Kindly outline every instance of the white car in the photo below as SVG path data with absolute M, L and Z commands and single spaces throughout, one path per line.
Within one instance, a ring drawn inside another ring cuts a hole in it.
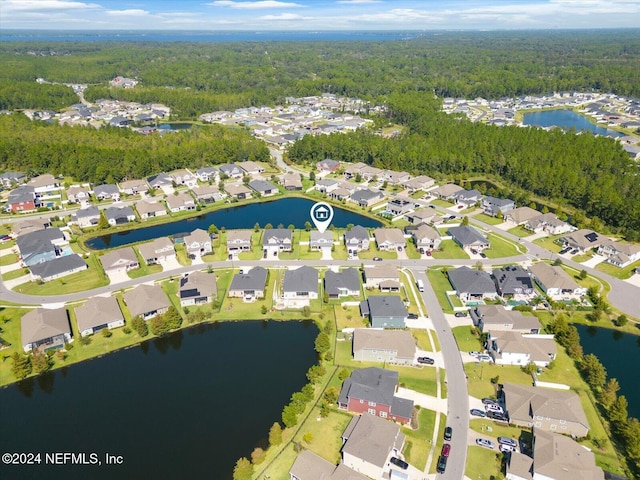
M 476 444 L 480 446 L 488 448 L 493 449 L 495 448 L 494 443 L 486 439 L 481 438 L 477 438 L 479 439 L 476 439 Z
M 504 413 L 504 411 L 502 407 L 497 404 L 486 404 L 485 406 L 485 410 L 488 411 L 490 411 L 498 413 Z
M 477 356 L 477 358 L 478 360 L 484 362 L 491 362 L 492 360 L 492 359 L 489 355 L 483 354 L 481 354 Z

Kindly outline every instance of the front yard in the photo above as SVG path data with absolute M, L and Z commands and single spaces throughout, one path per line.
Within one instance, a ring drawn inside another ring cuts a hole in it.
M 439 249 L 432 252 L 433 259 L 470 259 L 469 255 L 453 240 L 443 240 L 440 245 Z
M 493 233 L 489 233 L 487 236 L 490 242 L 490 248 L 482 252 L 489 258 L 499 258 L 515 256 L 525 252 L 526 250 L 523 246 L 513 242 Z

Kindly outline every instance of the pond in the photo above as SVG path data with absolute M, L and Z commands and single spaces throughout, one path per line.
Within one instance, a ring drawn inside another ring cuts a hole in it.
M 585 116 L 578 114 L 571 110 L 548 110 L 537 112 L 525 113 L 523 119 L 523 125 L 532 125 L 542 127 L 551 127 L 555 126 L 567 129 L 575 128 L 578 131 L 589 131 L 595 134 L 613 137 L 619 137 L 624 136 L 624 134 L 613 130 L 602 127 L 592 123 Z
M 257 445 L 265 447 L 271 424 L 280 420 L 283 407 L 289 403 L 291 395 L 306 383 L 306 372 L 316 361 L 314 341 L 318 331 L 313 322 L 243 321 L 200 325 L 127 349 L 30 379 L 0 390 L 3 452 L 30 452 L 42 454 L 42 464 L 22 467 L 0 465 L 0 478 L 85 479 L 209 478 L 231 480 L 233 468 L 238 458 L 249 455 Z M 104 465 L 45 465 L 45 454 L 54 452 L 96 453 Z M 104 457 L 107 453 L 125 457 L 122 465 L 105 465 Z
M 185 130 L 190 129 L 193 125 L 190 123 L 163 123 L 158 125 L 158 129 L 161 130 L 171 130 L 169 131 Z
M 132 243 L 151 240 L 157 238 L 190 232 L 198 228 L 207 230 L 211 224 L 215 224 L 218 228 L 235 229 L 242 229 L 253 228 L 256 222 L 262 227 L 269 223 L 276 228 L 280 223 L 285 227 L 292 224 L 297 228 L 304 228 L 305 222 L 310 221 L 310 208 L 316 202 L 303 198 L 285 198 L 280 200 L 230 207 L 187 219 L 91 238 L 85 243 L 89 247 L 97 250 L 122 246 Z M 349 224 L 360 225 L 367 227 L 381 227 L 381 222 L 369 217 L 350 211 L 334 207 L 334 215 L 332 223 L 335 227 L 345 227 Z
M 640 418 L 640 385 L 638 381 L 638 372 L 634 366 L 636 361 L 640 356 L 640 336 L 609 329 L 590 326 L 586 325 L 576 324 L 580 337 L 580 341 L 585 354 L 595 354 L 606 369 L 608 378 L 616 378 L 620 385 L 619 395 L 625 395 L 628 401 L 628 414 L 636 418 Z

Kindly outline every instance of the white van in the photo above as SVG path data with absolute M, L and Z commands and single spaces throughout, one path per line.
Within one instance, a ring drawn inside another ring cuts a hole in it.
M 419 291 L 422 292 L 424 292 L 424 284 L 422 280 L 420 278 L 416 283 Z

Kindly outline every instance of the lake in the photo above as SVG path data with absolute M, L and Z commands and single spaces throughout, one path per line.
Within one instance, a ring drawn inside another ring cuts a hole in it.
M 199 228 L 206 231 L 212 223 L 219 228 L 234 229 L 252 229 L 257 221 L 262 228 L 269 223 L 276 227 L 281 223 L 285 228 L 292 223 L 297 228 L 304 228 L 305 222 L 310 221 L 310 209 L 315 202 L 304 198 L 285 198 L 278 200 L 230 207 L 195 217 L 158 225 L 91 238 L 85 243 L 88 247 L 98 250 L 122 246 L 132 243 L 151 240 L 156 238 L 174 235 L 192 231 Z M 334 215 L 332 223 L 335 227 L 345 227 L 349 224 L 360 225 L 367 227 L 378 227 L 382 225 L 379 221 L 360 214 L 339 208 L 334 206 Z
M 602 127 L 592 123 L 585 116 L 578 114 L 571 110 L 562 109 L 560 110 L 548 110 L 537 112 L 525 113 L 523 119 L 523 124 L 544 127 L 551 127 L 555 126 L 567 129 L 575 128 L 578 131 L 589 131 L 595 134 L 613 137 L 619 137 L 624 136 L 624 134 L 613 130 Z
M 318 331 L 313 322 L 247 321 L 200 325 L 101 358 L 71 366 L 0 390 L 0 416 L 2 427 L 2 452 L 40 452 L 43 464 L 21 467 L 0 465 L 0 479 L 40 478 L 50 480 L 88 479 L 207 478 L 230 480 L 237 458 L 250 455 L 257 444 L 265 448 L 271 424 L 280 420 L 283 407 L 289 403 L 291 395 L 307 382 L 305 373 L 316 361 L 314 341 Z M 97 453 L 104 465 L 44 465 L 44 454 L 53 452 Z M 104 460 L 105 453 L 124 456 L 124 464 L 105 466 Z
M 624 394 L 628 401 L 628 414 L 636 418 L 640 418 L 640 385 L 638 381 L 638 373 L 634 366 L 636 361 L 640 356 L 640 337 L 615 330 L 584 325 L 576 324 L 580 337 L 580 341 L 585 354 L 595 354 L 606 369 L 608 378 L 617 378 L 620 385 L 620 390 L 617 394 Z

